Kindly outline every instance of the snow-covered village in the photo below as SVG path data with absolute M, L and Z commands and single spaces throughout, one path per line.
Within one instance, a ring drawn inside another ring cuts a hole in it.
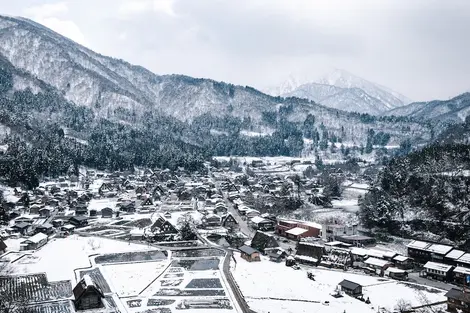
M 57 0 L 0 1 L 0 313 L 470 313 L 470 43 L 470 1 L 385 0 Z
M 288 158 L 248 158 L 234 159 L 221 158 L 213 164 L 208 164 L 205 172 L 135 170 L 131 172 L 103 172 L 81 168 L 79 176 L 65 176 L 43 182 L 33 191 L 7 187 L 3 192 L 9 220 L 0 229 L 1 264 L 9 275 L 1 278 L 0 285 L 37 312 L 163 312 L 185 311 L 241 312 L 403 312 L 421 308 L 445 308 L 454 306 L 454 299 L 464 296 L 460 290 L 470 269 L 470 254 L 448 245 L 396 237 L 383 241 L 366 235 L 357 218 L 358 201 L 369 189 L 367 174 L 360 175 L 338 169 L 333 177 L 340 182 L 341 196 L 327 196 L 324 188 L 332 188 L 319 172 L 308 179 L 302 174 L 312 168 L 308 160 Z M 286 201 L 303 201 L 312 205 L 286 213 L 271 213 Z

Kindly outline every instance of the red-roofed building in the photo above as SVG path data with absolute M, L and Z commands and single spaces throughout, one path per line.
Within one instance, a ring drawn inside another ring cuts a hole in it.
M 310 237 L 320 237 L 321 235 L 322 225 L 312 222 L 303 221 L 299 221 L 279 220 L 276 229 L 276 233 L 282 236 L 287 237 L 298 240 L 301 238 Z

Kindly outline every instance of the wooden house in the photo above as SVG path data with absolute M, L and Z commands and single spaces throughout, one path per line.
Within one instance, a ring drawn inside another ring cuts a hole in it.
M 85 310 L 98 309 L 104 307 L 103 301 L 104 295 L 101 289 L 92 279 L 89 275 L 84 275 L 82 279 L 78 283 L 73 290 L 74 300 L 76 310 Z
M 456 249 L 454 249 L 445 255 L 443 264 L 444 263 L 451 265 L 457 266 L 457 260 L 462 257 L 465 253 L 464 251 Z
M 49 208 L 43 208 L 39 210 L 39 215 L 44 218 L 50 217 L 51 215 L 51 209 Z
M 443 262 L 445 257 L 453 248 L 450 246 L 415 240 L 414 240 L 407 245 L 408 256 L 412 258 L 417 262 L 421 263 L 425 263 L 429 261 Z
M 320 242 L 309 242 L 301 241 L 297 243 L 296 251 L 296 255 L 299 255 L 306 256 L 314 258 L 318 260 L 320 260 L 323 255 L 325 251 L 325 246 Z
M 22 222 L 18 222 L 20 223 L 15 223 L 11 228 L 15 231 L 21 234 L 21 235 L 25 235 L 31 231 L 31 225 L 30 223 Z
M 260 231 L 257 231 L 251 242 L 251 247 L 263 253 L 265 253 L 264 252 L 266 248 L 272 248 L 279 247 L 279 245 L 274 236 Z
M 54 232 L 54 228 L 52 224 L 48 223 L 44 223 L 42 224 L 37 226 L 35 230 L 37 232 L 43 233 L 49 235 L 53 233 Z
M 263 231 L 269 231 L 274 230 L 274 226 L 275 224 L 273 221 L 263 218 L 259 216 L 255 216 L 249 220 L 249 222 L 254 229 L 257 229 Z
M 143 199 L 141 205 L 144 206 L 151 206 L 153 205 L 153 201 L 152 201 L 151 197 L 145 197 L 147 198 Z
M 429 261 L 424 265 L 424 269 L 427 277 L 429 277 L 433 278 L 437 280 L 448 281 L 450 281 L 452 277 L 452 272 L 453 266 L 445 264 Z
M 151 227 L 151 230 L 154 234 L 159 235 L 171 235 L 176 234 L 179 232 L 178 231 L 169 221 L 162 217 L 159 217 L 154 223 Z
M 454 268 L 452 273 L 453 275 L 453 282 L 456 284 L 461 286 L 464 285 L 469 288 L 470 284 L 470 283 L 467 279 L 467 277 L 470 277 L 470 268 L 460 267 L 458 266 Z
M 231 213 L 226 214 L 228 215 L 223 216 L 222 221 L 222 226 L 228 228 L 234 228 L 238 226 L 238 223 L 234 217 Z
M 239 248 L 239 249 L 241 253 L 241 257 L 249 262 L 257 261 L 261 261 L 260 257 L 260 253 L 256 250 L 249 246 L 244 245 Z
M 348 280 L 344 280 L 338 284 L 340 286 L 342 291 L 347 294 L 354 297 L 358 297 L 362 295 L 362 286 L 359 284 Z
M 397 268 L 405 270 L 410 269 L 413 267 L 412 260 L 410 257 L 408 257 L 401 255 L 396 255 L 392 260 Z
M 450 312 L 455 312 L 470 313 L 470 293 L 464 292 L 460 289 L 452 288 L 445 295 L 446 298 L 447 296 L 447 310 Z
M 48 239 L 48 235 L 41 233 L 37 233 L 37 234 L 21 242 L 20 243 L 20 250 L 34 250 L 38 249 L 47 243 Z
M 87 226 L 88 224 L 88 217 L 86 216 L 74 216 L 70 218 L 69 223 L 78 228 L 81 227 Z
M 208 214 L 202 218 L 202 222 L 204 226 L 212 227 L 216 227 L 221 225 L 221 217 L 215 214 Z
M 391 262 L 373 257 L 369 257 L 364 261 L 364 265 L 372 271 L 381 276 L 383 276 L 386 269 L 394 265 Z

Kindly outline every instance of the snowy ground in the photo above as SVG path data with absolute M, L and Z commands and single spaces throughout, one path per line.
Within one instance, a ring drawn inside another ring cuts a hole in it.
M 94 237 L 82 237 L 74 235 L 67 238 L 61 238 L 53 239 L 43 247 L 37 251 L 20 259 L 12 264 L 12 269 L 17 273 L 31 273 L 46 272 L 50 281 L 67 280 L 71 280 L 72 284 L 76 284 L 75 269 L 90 267 L 89 256 L 93 254 L 102 254 L 120 252 L 151 250 L 155 250 L 155 248 L 144 245 L 135 244 L 107 239 Z
M 316 268 L 308 269 L 315 274 L 315 281 L 309 280 L 306 273 L 306 269 L 297 270 L 287 267 L 282 263 L 274 263 L 264 258 L 261 262 L 250 263 L 240 258 L 239 254 L 235 255 L 237 262 L 232 272 L 250 307 L 259 313 L 336 313 L 341 312 L 356 313 L 377 312 L 377 307 L 384 307 L 392 311 L 399 299 L 404 299 L 411 302 L 415 306 L 421 305 L 423 295 L 432 302 L 445 301 L 444 291 L 438 290 L 419 290 L 399 282 L 382 278 Z M 343 279 L 351 280 L 364 286 L 363 291 L 365 298 L 369 297 L 371 302 L 369 305 L 346 295 L 340 298 L 331 297 L 338 285 Z M 329 302 L 326 306 L 325 300 Z
M 133 295 L 137 295 L 142 291 L 160 274 L 167 264 L 167 261 L 156 261 L 154 262 L 133 263 L 127 264 L 119 264 L 105 265 L 101 267 L 103 274 L 111 288 L 115 292 L 121 297 L 124 297 Z

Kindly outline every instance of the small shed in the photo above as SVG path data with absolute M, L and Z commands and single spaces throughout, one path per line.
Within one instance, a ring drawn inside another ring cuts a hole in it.
M 338 284 L 340 286 L 342 291 L 349 295 L 354 297 L 358 297 L 362 295 L 362 286 L 359 284 L 348 280 L 344 280 Z
M 106 207 L 101 210 L 102 219 L 103 218 L 112 218 L 113 216 L 113 209 L 109 208 L 110 207 Z
M 256 261 L 261 261 L 260 257 L 260 253 L 256 250 L 249 246 L 244 245 L 239 248 L 239 249 L 241 253 L 241 257 L 249 262 Z
M 83 310 L 98 309 L 104 307 L 103 301 L 104 295 L 101 289 L 92 279 L 89 275 L 84 275 L 82 279 L 78 283 L 73 290 L 75 308 L 78 310 Z

